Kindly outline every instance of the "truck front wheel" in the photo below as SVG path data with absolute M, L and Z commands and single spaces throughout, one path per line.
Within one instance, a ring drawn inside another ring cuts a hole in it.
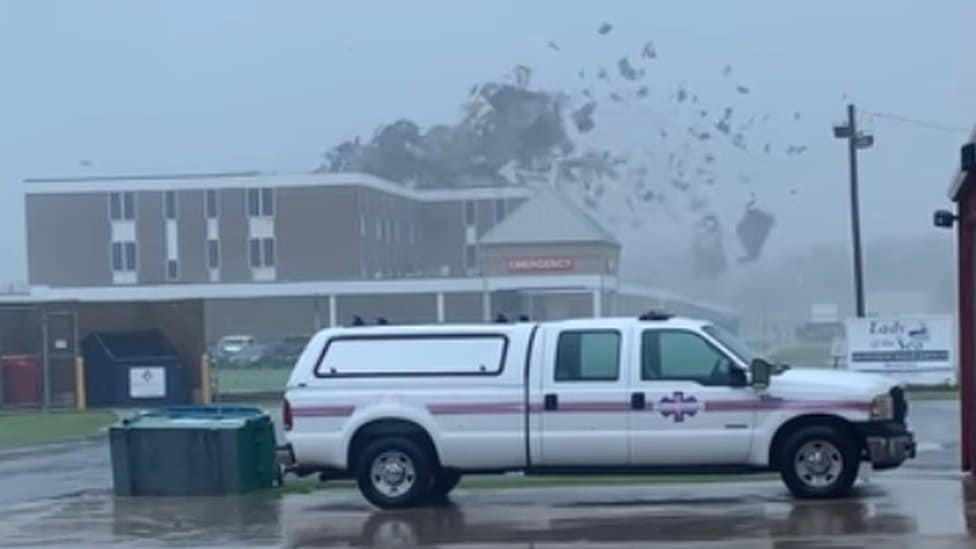
M 367 500 L 378 507 L 385 509 L 405 508 L 422 504 L 429 495 L 432 484 L 433 465 L 431 456 L 419 445 L 407 438 L 391 437 L 376 440 L 367 445 L 357 461 L 356 474 L 359 489 Z
M 841 497 L 848 494 L 856 479 L 859 466 L 859 453 L 857 445 L 846 433 L 829 426 L 811 426 L 799 430 L 788 437 L 782 447 L 778 462 L 781 477 L 794 496 L 801 498 L 830 498 Z

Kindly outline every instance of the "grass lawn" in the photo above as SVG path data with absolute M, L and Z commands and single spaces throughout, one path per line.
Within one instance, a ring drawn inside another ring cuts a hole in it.
M 63 441 L 88 436 L 96 433 L 101 429 L 110 425 L 116 421 L 116 417 L 112 412 L 101 411 L 75 412 L 71 411 L 52 411 L 46 412 L 0 413 L 0 448 L 7 448 L 25 445 Z
M 613 476 L 525 476 L 517 475 L 477 476 L 465 477 L 460 484 L 460 489 L 477 489 L 481 490 L 523 488 L 569 487 L 579 486 L 658 485 L 697 483 L 745 482 L 774 480 L 779 477 L 771 472 L 762 474 L 708 475 Z M 351 480 L 337 480 L 321 483 L 313 477 L 299 479 L 287 476 L 284 487 L 279 490 L 283 493 L 310 493 L 320 490 L 347 489 L 356 489 L 356 483 Z
M 959 398 L 959 394 L 958 389 L 954 388 L 938 389 L 919 388 L 915 389 L 909 388 L 907 392 L 907 397 L 909 401 L 932 400 L 954 400 Z
M 222 394 L 262 393 L 267 392 L 283 392 L 291 370 L 283 368 L 265 369 L 261 368 L 245 369 L 216 368 L 216 383 L 215 390 Z
M 832 366 L 832 359 L 830 355 L 830 345 L 805 344 L 799 344 L 781 348 L 770 355 L 769 359 L 775 362 L 779 362 L 788 364 L 792 366 L 811 368 L 827 368 Z

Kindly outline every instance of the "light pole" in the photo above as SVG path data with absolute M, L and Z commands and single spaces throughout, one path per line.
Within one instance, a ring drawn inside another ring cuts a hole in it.
M 865 315 L 865 306 L 863 282 L 863 269 L 860 230 L 857 153 L 858 149 L 866 149 L 872 146 L 874 142 L 873 135 L 857 130 L 856 107 L 851 103 L 847 107 L 847 125 L 835 125 L 833 129 L 835 138 L 846 139 L 848 144 L 850 171 L 850 208 L 853 247 L 854 280 L 856 303 L 856 316 L 862 319 Z

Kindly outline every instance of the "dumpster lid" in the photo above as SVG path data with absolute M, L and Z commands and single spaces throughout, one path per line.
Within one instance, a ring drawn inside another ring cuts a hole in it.
M 143 359 L 177 358 L 176 352 L 162 333 L 154 330 L 148 331 L 112 332 L 100 332 L 92 333 L 88 337 L 102 346 L 111 359 L 117 361 Z
M 268 413 L 257 407 L 229 405 L 227 406 L 213 405 L 211 406 L 178 406 L 166 407 L 144 412 L 122 421 L 122 426 L 132 428 L 162 429 L 171 428 L 204 428 L 208 429 L 229 428 L 239 428 L 251 421 L 269 418 Z

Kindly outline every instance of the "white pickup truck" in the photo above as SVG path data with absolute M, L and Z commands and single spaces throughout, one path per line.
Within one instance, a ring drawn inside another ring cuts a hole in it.
M 798 497 L 835 497 L 848 493 L 863 461 L 879 470 L 892 468 L 915 456 L 915 441 L 906 424 L 907 405 L 902 389 L 885 377 L 834 370 L 802 370 L 770 365 L 727 331 L 706 322 L 650 313 L 639 318 L 599 318 L 552 322 L 472 325 L 378 326 L 327 329 L 315 335 L 299 358 L 287 386 L 283 413 L 294 473 L 318 473 L 325 478 L 354 477 L 367 500 L 382 508 L 415 506 L 447 495 L 463 475 L 523 471 L 527 474 L 696 473 L 778 471 L 788 488 Z

